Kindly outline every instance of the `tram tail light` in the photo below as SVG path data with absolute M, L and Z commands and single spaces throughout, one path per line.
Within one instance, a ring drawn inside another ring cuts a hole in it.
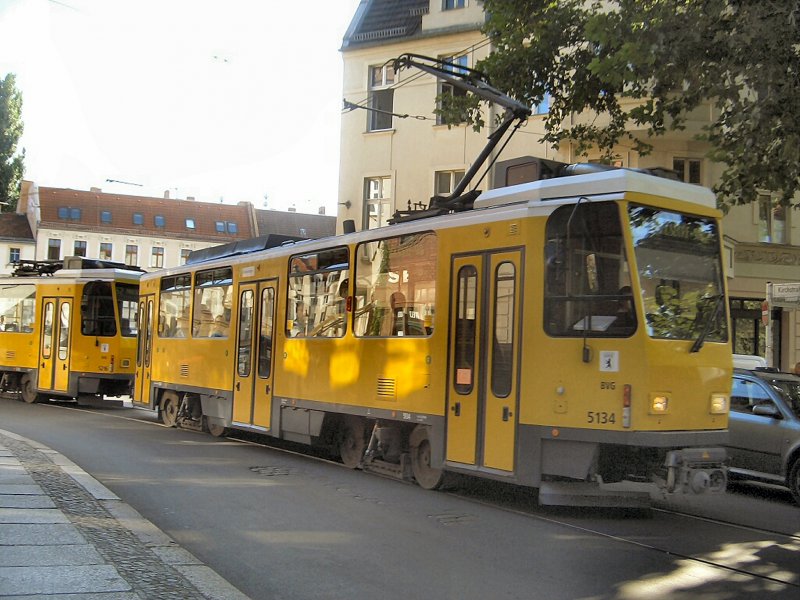
M 622 420 L 622 424 L 624 428 L 630 428 L 631 424 L 631 403 L 632 389 L 630 384 L 625 384 L 623 387 L 623 399 Z
M 726 394 L 716 393 L 711 394 L 710 407 L 710 414 L 724 414 L 728 412 L 729 404 L 728 396 Z

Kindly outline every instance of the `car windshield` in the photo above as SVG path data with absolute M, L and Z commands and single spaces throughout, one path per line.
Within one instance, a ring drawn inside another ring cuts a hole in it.
M 796 380 L 773 380 L 771 383 L 780 393 L 793 413 L 800 419 L 800 379 Z

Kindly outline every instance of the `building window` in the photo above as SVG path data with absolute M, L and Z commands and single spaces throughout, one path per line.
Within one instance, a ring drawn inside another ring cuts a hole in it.
M 215 224 L 215 228 L 216 232 L 220 233 L 224 233 L 225 231 L 225 222 L 221 221 L 216 221 Z
M 150 266 L 154 268 L 163 268 L 164 264 L 164 247 L 152 247 Z
M 392 65 L 382 65 L 369 67 L 369 92 L 368 131 L 376 131 L 392 129 L 393 98 L 393 91 L 392 86 L 395 80 L 395 73 Z
M 74 243 L 74 256 L 86 257 L 87 246 L 87 242 L 82 240 L 76 240 Z
M 138 245 L 126 245 L 125 264 L 132 266 L 138 266 Z
M 701 169 L 702 159 L 673 158 L 673 169 L 676 173 L 679 179 L 684 182 L 694 184 L 701 184 Z
M 9 250 L 9 263 L 15 263 L 19 262 L 21 253 L 20 248 L 11 247 Z
M 112 222 L 112 215 L 111 211 L 107 211 L 103 210 L 105 211 L 101 211 L 101 222 L 104 224 L 111 224 Z
M 187 261 L 190 253 L 191 253 L 191 250 L 185 248 L 180 250 L 180 265 L 184 265 Z
M 81 208 L 59 207 L 58 210 L 58 218 L 62 220 L 80 221 L 81 217 Z
M 185 223 L 186 229 L 194 230 L 196 229 L 195 220 L 192 218 L 186 218 Z
M 444 11 L 462 8 L 465 8 L 467 5 L 467 0 L 443 0 L 442 9 Z
M 388 224 L 388 219 L 392 216 L 391 182 L 391 177 L 377 177 L 365 179 L 365 204 L 364 229 L 372 229 L 384 226 Z
M 437 171 L 435 174 L 435 195 L 442 196 L 449 196 L 461 180 L 463 179 L 465 172 L 464 170 L 455 170 L 451 171 Z
M 759 219 L 759 242 L 781 244 L 787 244 L 786 209 L 775 201 L 770 195 L 759 195 L 758 201 Z
M 544 115 L 549 113 L 551 104 L 552 98 L 550 94 L 546 92 L 541 102 L 534 106 L 533 110 L 533 114 L 538 115 Z
M 165 226 L 165 217 L 162 215 L 155 215 L 154 218 L 154 224 L 156 228 L 164 228 Z
M 227 229 L 228 233 L 233 234 L 239 233 L 238 232 L 238 228 L 237 223 L 233 222 L 227 222 Z
M 99 251 L 99 258 L 102 260 L 112 260 L 113 247 L 112 243 L 105 242 L 100 244 Z
M 61 239 L 48 239 L 48 254 L 47 258 L 50 260 L 56 260 L 60 259 Z
M 455 56 L 441 57 L 442 62 L 452 66 L 446 68 L 453 73 L 466 73 L 466 68 L 468 65 L 468 58 L 465 54 L 461 56 Z M 446 95 L 455 96 L 466 96 L 466 91 L 456 87 L 449 83 L 439 80 L 437 87 L 437 95 L 442 97 Z M 442 115 L 437 114 L 437 125 L 447 124 L 448 120 L 444 119 Z M 463 123 L 466 119 L 466 115 L 455 121 L 451 119 L 450 123 Z
M 134 213 L 133 216 L 133 224 L 136 225 L 140 226 L 144 224 L 144 218 L 142 213 Z
M 766 327 L 762 321 L 762 299 L 730 298 L 730 309 L 733 343 L 733 352 L 739 354 L 765 356 L 766 348 Z

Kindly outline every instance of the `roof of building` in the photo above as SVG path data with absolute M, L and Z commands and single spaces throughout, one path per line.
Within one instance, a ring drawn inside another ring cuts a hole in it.
M 361 4 L 357 10 L 343 41 L 343 48 L 359 44 L 373 43 L 412 36 L 421 30 L 422 18 L 428 12 L 430 0 L 362 0 Z
M 0 213 L 0 239 L 18 241 L 31 243 L 35 243 L 29 223 L 26 215 L 14 213 Z
M 154 235 L 187 239 L 217 240 L 246 239 L 257 235 L 251 203 L 243 202 L 236 205 L 163 198 L 145 197 L 106 193 L 97 190 L 87 191 L 39 186 L 40 226 L 53 228 L 92 231 L 104 231 L 137 235 Z M 134 215 L 141 215 L 141 224 L 134 223 Z M 156 216 L 163 218 L 163 224 L 156 225 Z M 222 223 L 223 231 L 219 231 L 218 223 Z M 235 222 L 235 231 L 229 225 Z
M 315 239 L 334 235 L 336 230 L 336 217 L 317 214 L 309 214 L 293 212 L 281 212 L 273 210 L 263 210 L 257 209 L 256 218 L 259 235 L 280 234 Z

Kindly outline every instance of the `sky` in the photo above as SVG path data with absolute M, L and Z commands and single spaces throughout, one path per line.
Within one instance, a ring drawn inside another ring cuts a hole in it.
M 313 0 L 303 3 L 263 0 L 0 0 L 0 77 L 13 72 L 23 99 L 25 178 L 43 186 L 88 190 L 93 186 L 112 193 L 162 197 L 167 190 L 172 198 L 194 197 L 197 201 L 234 203 L 247 200 L 259 208 L 315 213 L 324 205 L 327 214 L 335 216 L 338 189 L 342 72 L 341 42 L 360 0 Z

